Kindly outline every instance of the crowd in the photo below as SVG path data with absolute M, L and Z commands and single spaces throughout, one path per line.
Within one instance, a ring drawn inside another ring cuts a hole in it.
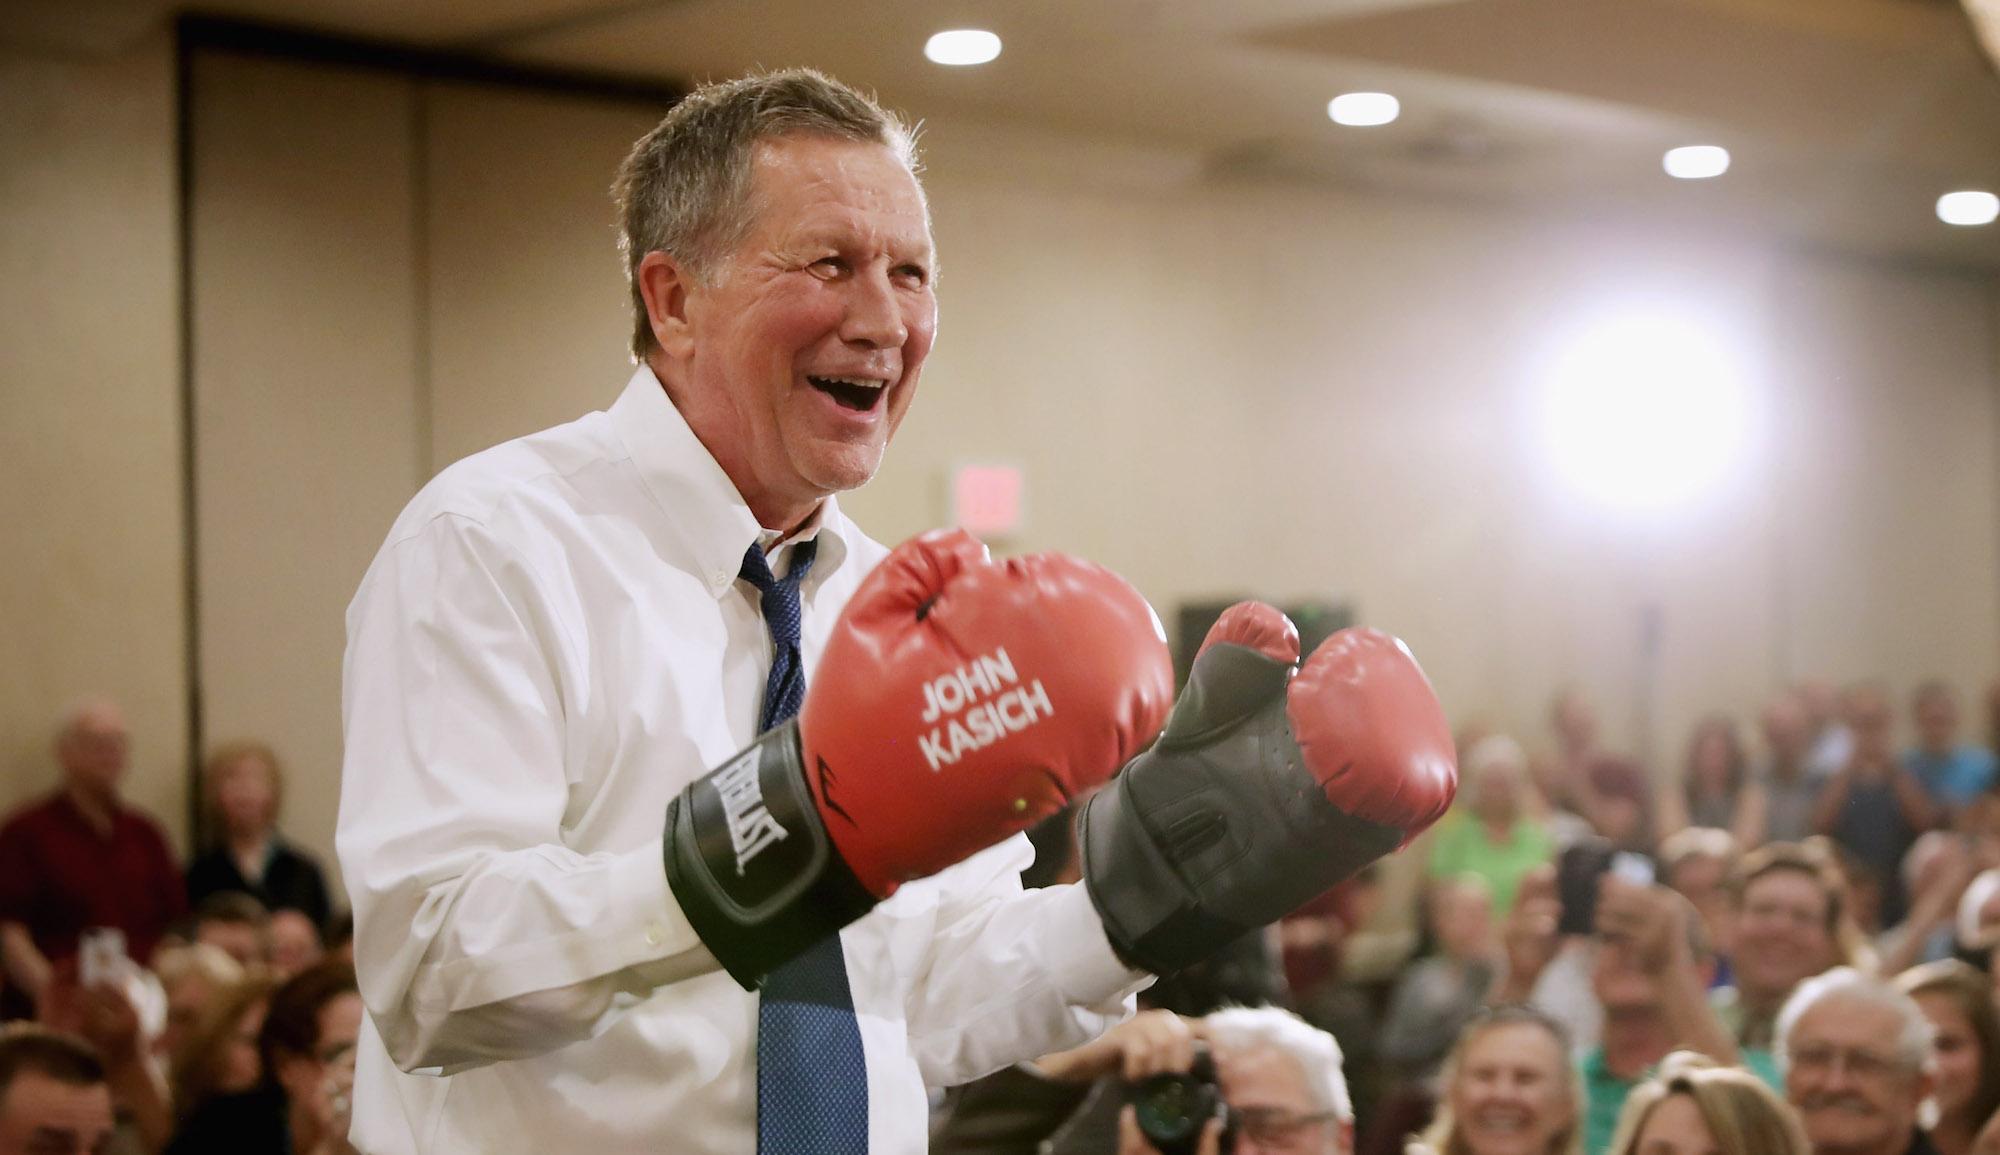
M 206 846 L 182 871 L 158 822 L 121 796 L 130 736 L 117 708 L 101 701 L 78 708 L 62 724 L 54 747 L 61 784 L 0 824 L 0 1019 L 0 1152 L 347 1155 L 347 1092 L 362 1011 L 352 963 L 348 919 L 334 915 L 321 867 L 276 828 L 284 773 L 275 752 L 260 743 L 232 743 L 217 748 L 201 770 Z
M 931 1143 L 944 1152 L 1170 1150 L 1138 1089 L 1152 1076 L 1194 1071 L 1221 1107 L 1196 1119 L 1183 1150 L 1542 1155 L 1778 1152 L 1823 1155 L 2000 1155 L 2000 969 L 2000 781 L 1992 742 L 1967 741 L 1953 690 L 1935 682 L 1917 689 L 1903 717 L 1882 688 L 1798 686 L 1763 706 L 1753 742 L 1724 714 L 1697 723 L 1679 767 L 1661 773 L 1601 748 L 1590 703 L 1570 692 L 1554 703 L 1547 754 L 1477 726 L 1460 735 L 1461 791 L 1452 812 L 1408 852 L 1422 865 L 1416 953 L 1370 975 L 1347 964 L 1358 930 L 1385 920 L 1381 881 L 1372 871 L 1140 997 L 1148 1010 L 1093 1042 L 940 1094 Z M 157 823 L 120 797 L 128 739 L 117 709 L 98 702 L 64 720 L 55 747 L 61 786 L 0 824 L 0 1004 L 10 1022 L 0 1030 L 0 1150 L 346 1153 L 346 1090 L 362 1011 L 343 929 L 318 864 L 278 832 L 283 770 L 270 748 L 249 742 L 220 746 L 201 769 L 206 846 L 182 871 Z M 1074 850 L 1064 816 L 1039 829 L 1030 886 L 1073 880 Z

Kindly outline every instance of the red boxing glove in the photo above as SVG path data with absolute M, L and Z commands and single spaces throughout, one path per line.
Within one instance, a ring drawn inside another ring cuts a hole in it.
M 1243 603 L 1228 610 L 1210 632 L 1162 738 L 1086 806 L 1078 822 L 1085 880 L 1114 947 L 1130 964 L 1166 974 L 1289 912 L 1408 841 L 1442 815 L 1456 791 L 1456 770 L 1451 736 L 1433 690 L 1405 647 L 1380 631 L 1350 628 L 1331 636 L 1296 672 L 1297 632 L 1279 611 L 1260 603 Z
M 1159 622 L 1139 593 L 1107 569 L 1055 553 L 993 563 L 977 541 L 961 531 L 927 533 L 899 547 L 863 581 L 828 638 L 796 722 L 779 726 L 684 792 L 669 808 L 666 867 L 675 896 L 715 958 L 748 988 L 779 963 L 863 914 L 904 881 L 933 874 L 1057 811 L 1076 795 L 1105 781 L 1156 733 L 1171 700 L 1171 667 Z

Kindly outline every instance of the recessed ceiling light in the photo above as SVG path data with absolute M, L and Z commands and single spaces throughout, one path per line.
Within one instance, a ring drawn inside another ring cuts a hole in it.
M 1328 115 L 1336 123 L 1348 126 L 1378 126 L 1394 122 L 1400 114 L 1400 103 L 1394 95 L 1378 92 L 1350 92 L 1338 96 L 1329 102 Z
M 2000 217 L 2000 198 L 1991 192 L 1979 190 L 1961 190 L 1942 195 L 1937 202 L 1936 211 L 1939 219 L 1948 224 L 1963 226 L 1979 226 L 1991 223 Z
M 1001 51 L 1001 39 L 992 32 L 976 29 L 959 29 L 939 32 L 930 37 L 925 47 L 925 56 L 935 63 L 951 66 L 967 66 L 987 63 L 997 58 Z
M 1681 179 L 1705 179 L 1721 175 L 1729 169 L 1730 156 L 1726 148 L 1710 145 L 1695 145 L 1673 148 L 1663 155 L 1663 168 L 1668 175 Z

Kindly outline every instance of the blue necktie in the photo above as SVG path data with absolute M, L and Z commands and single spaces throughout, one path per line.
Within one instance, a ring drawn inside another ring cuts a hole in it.
M 772 971 L 761 989 L 757 1050 L 757 1155 L 865 1155 L 867 1148 L 867 1106 L 865 1061 L 840 941 L 836 934 Z M 760 733 L 798 714 L 804 695 L 799 584 L 814 563 L 816 541 L 808 540 L 793 548 L 791 567 L 783 580 L 774 577 L 761 547 L 754 543 L 746 553 L 739 576 L 757 589 L 774 650 L 760 717 Z

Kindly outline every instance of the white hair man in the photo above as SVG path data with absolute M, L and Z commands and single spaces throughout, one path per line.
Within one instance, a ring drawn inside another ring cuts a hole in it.
M 1837 967 L 1802 983 L 1782 1007 L 1776 1031 L 1788 1100 L 1799 1112 L 1815 1155 L 1935 1155 L 1935 1149 L 1919 1125 L 1920 1109 L 1932 1092 L 1931 1025 L 1915 1002 L 1889 984 L 1847 967 Z

